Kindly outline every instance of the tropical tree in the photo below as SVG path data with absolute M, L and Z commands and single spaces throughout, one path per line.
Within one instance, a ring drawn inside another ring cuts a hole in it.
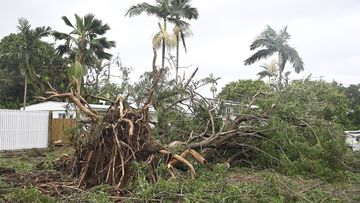
M 290 36 L 287 31 L 287 25 L 281 30 L 278 33 L 268 25 L 265 30 L 258 36 L 250 46 L 250 50 L 254 50 L 260 48 L 262 48 L 250 57 L 244 61 L 245 65 L 249 65 L 254 63 L 259 60 L 271 56 L 276 53 L 278 54 L 279 72 L 279 88 L 281 88 L 282 80 L 282 74 L 284 70 L 285 66 L 288 61 L 292 64 L 294 69 L 296 73 L 298 73 L 304 70 L 304 66 L 303 62 L 295 48 L 289 46 L 287 42 L 290 38 Z
M 75 78 L 79 84 L 77 86 L 80 88 L 82 83 L 84 70 L 83 70 L 86 64 L 90 64 L 93 60 L 98 59 L 106 59 L 110 60 L 112 56 L 110 53 L 105 52 L 105 50 L 116 46 L 114 41 L 108 41 L 106 37 L 99 37 L 107 33 L 105 32 L 111 28 L 107 24 L 103 24 L 101 20 L 96 19 L 93 14 L 88 14 L 83 17 L 79 17 L 76 13 L 75 15 L 76 24 L 75 22 L 74 26 L 67 17 L 63 15 L 62 19 L 65 23 L 65 24 L 73 29 L 69 34 L 64 33 L 56 31 L 52 33 L 57 40 L 63 40 L 66 42 L 58 46 L 57 50 L 60 55 L 69 54 L 70 58 L 75 61 L 73 65 L 69 70 L 69 76 Z M 80 95 L 80 89 L 76 90 Z
M 207 84 L 211 84 L 210 90 L 212 94 L 212 97 L 215 98 L 215 95 L 217 91 L 218 80 L 222 79 L 219 77 L 214 77 L 213 73 L 212 73 L 207 77 L 206 77 L 200 81 L 205 85 Z
M 139 15 L 143 13 L 145 13 L 149 15 L 153 15 L 163 20 L 163 26 L 159 29 L 163 31 L 161 32 L 166 32 L 167 26 L 167 22 L 170 22 L 175 23 L 176 20 L 178 22 L 177 23 L 185 25 L 187 23 L 181 20 L 177 20 L 173 17 L 174 15 L 174 11 L 171 7 L 170 0 L 156 0 L 156 1 L 155 5 L 152 5 L 145 2 L 134 5 L 130 7 L 127 11 L 125 15 L 131 17 Z M 163 70 L 165 66 L 165 56 L 166 40 L 162 40 L 162 64 L 161 66 Z
M 26 56 L 25 58 L 24 48 L 26 45 L 24 37 L 21 33 L 13 33 L 2 38 L 0 42 L 0 105 L 7 108 L 15 108 L 17 109 L 21 107 L 20 101 L 25 101 L 25 104 L 34 101 L 34 96 L 38 96 L 43 94 L 44 90 L 41 90 L 37 82 L 31 79 L 30 74 L 36 76 L 41 85 L 42 85 L 46 88 L 47 84 L 51 84 L 51 86 L 61 91 L 64 90 L 67 84 L 67 78 L 66 71 L 67 67 L 64 59 L 57 54 L 52 44 L 40 40 L 32 45 L 32 47 L 27 54 L 29 57 L 28 63 L 25 62 Z M 28 73 L 27 64 L 29 65 L 29 69 L 33 73 Z M 24 82 L 27 78 L 28 80 Z
M 264 79 L 262 78 L 268 77 L 268 81 L 270 85 L 271 83 L 271 78 L 275 78 L 277 77 L 278 67 L 278 62 L 275 60 L 274 60 L 269 63 L 265 63 L 259 67 L 265 69 L 256 74 L 259 76 L 259 79 Z
M 174 29 L 174 33 L 176 37 L 176 43 L 177 41 L 176 48 L 176 84 L 178 80 L 179 58 L 179 46 L 180 38 L 186 53 L 187 49 L 186 46 L 185 37 L 189 35 L 190 31 L 188 23 L 184 23 L 184 21 L 182 21 L 182 17 L 188 20 L 194 19 L 198 19 L 199 14 L 197 9 L 191 6 L 190 4 L 191 0 L 172 0 L 171 3 L 172 8 L 173 12 L 173 16 L 175 25 Z
M 164 51 L 166 46 L 169 49 L 174 47 L 176 43 L 176 39 L 174 35 L 170 33 L 167 32 L 166 27 L 161 26 L 161 25 L 162 24 L 158 23 L 159 28 L 159 32 L 157 32 L 154 36 L 152 41 L 153 47 L 153 48 L 157 49 L 161 47 L 162 45 L 163 53 L 164 55 L 165 53 Z M 161 63 L 163 63 L 162 66 L 164 65 L 164 62 Z M 166 25 L 167 24 L 163 25 L 166 26 Z
M 29 76 L 32 82 L 36 84 L 38 88 L 42 91 L 45 91 L 46 88 L 44 83 L 38 76 L 33 66 L 30 65 L 30 54 L 41 38 L 48 36 L 50 33 L 51 29 L 52 28 L 43 26 L 44 27 L 38 27 L 34 29 L 31 29 L 31 26 L 28 20 L 24 18 L 19 18 L 18 21 L 18 25 L 17 27 L 20 32 L 20 35 L 23 39 L 23 45 L 18 53 L 18 57 L 23 59 L 26 69 L 26 70 L 21 71 L 23 72 L 25 81 L 24 82 L 24 97 L 23 106 L 25 109 L 26 103 L 26 96 L 27 92 L 28 76 Z

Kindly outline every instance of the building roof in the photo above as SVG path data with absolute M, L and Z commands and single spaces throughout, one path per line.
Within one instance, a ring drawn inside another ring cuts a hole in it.
M 25 111 L 63 111 L 67 109 L 75 110 L 75 108 L 74 104 L 66 102 L 47 101 L 46 101 L 44 102 L 43 102 L 26 106 Z M 95 104 L 90 104 L 90 108 L 91 107 L 96 110 L 105 110 L 109 108 L 109 105 Z M 23 109 L 22 107 L 21 110 Z
M 38 103 L 26 106 L 25 111 L 60 111 L 64 110 L 73 106 L 73 105 L 67 102 L 62 102 L 50 101 L 46 101 L 44 102 Z M 23 108 L 20 109 L 23 110 Z

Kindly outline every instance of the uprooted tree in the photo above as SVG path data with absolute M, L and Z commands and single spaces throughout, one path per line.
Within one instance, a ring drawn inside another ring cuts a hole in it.
M 137 109 L 133 108 L 127 103 L 126 98 L 119 96 L 115 101 L 111 101 L 111 105 L 105 115 L 101 116 L 94 110 L 91 107 L 81 94 L 82 67 L 80 63 L 75 63 L 72 68 L 73 71 L 72 78 L 73 85 L 68 92 L 60 93 L 55 89 L 51 87 L 51 91 L 46 91 L 46 97 L 39 97 L 39 99 L 46 100 L 66 98 L 75 104 L 80 111 L 88 118 L 87 123 L 77 136 L 79 138 L 76 146 L 76 150 L 73 156 L 65 156 L 60 159 L 57 167 L 71 170 L 72 174 L 78 177 L 77 185 L 89 187 L 100 184 L 105 183 L 116 186 L 116 188 L 123 188 L 131 182 L 135 180 L 136 173 L 132 168 L 134 162 L 145 162 L 150 168 L 149 180 L 156 181 L 158 177 L 157 167 L 159 163 L 159 159 L 158 154 L 163 154 L 167 156 L 167 167 L 171 176 L 175 177 L 174 169 L 177 165 L 181 164 L 187 167 L 193 180 L 196 175 L 194 167 L 185 158 L 191 154 L 200 164 L 205 164 L 206 160 L 194 150 L 190 148 L 185 149 L 181 155 L 172 152 L 162 145 L 154 140 L 151 128 L 149 124 L 149 108 L 154 100 L 154 93 L 158 83 L 162 75 L 162 70 L 159 71 L 155 65 L 156 55 L 154 51 L 153 70 L 153 79 L 151 87 L 149 88 L 146 100 L 141 108 Z
M 54 89 L 47 92 L 48 97 L 43 99 L 61 98 L 65 97 L 71 100 L 91 120 L 90 125 L 82 134 L 82 138 L 83 144 L 78 145 L 74 156 L 67 160 L 67 165 L 72 167 L 73 174 L 79 177 L 78 185 L 94 186 L 103 183 L 107 183 L 121 188 L 127 185 L 130 181 L 134 180 L 135 172 L 131 168 L 132 162 L 146 162 L 151 168 L 150 179 L 154 181 L 158 180 L 156 167 L 157 167 L 159 159 L 156 154 L 164 154 L 169 156 L 168 168 L 171 175 L 174 176 L 173 167 L 180 163 L 188 167 L 192 178 L 194 179 L 196 174 L 192 165 L 184 158 L 190 154 L 201 163 L 205 164 L 205 159 L 195 151 L 190 149 L 185 150 L 180 156 L 173 153 L 160 144 L 154 141 L 149 123 L 149 116 L 148 111 L 158 81 L 161 75 L 161 70 L 157 75 L 149 91 L 147 100 L 142 108 L 137 110 L 130 107 L 122 96 L 112 103 L 105 116 L 100 117 L 97 112 L 92 109 L 81 95 L 75 92 L 59 93 Z
M 345 164 L 342 158 L 346 151 L 340 127 L 337 125 L 346 114 L 347 108 L 343 101 L 344 97 L 326 83 L 306 81 L 295 82 L 278 92 L 265 87 L 253 91 L 244 98 L 236 99 L 235 103 L 228 102 L 226 97 L 220 97 L 216 100 L 203 97 L 197 90 L 208 83 L 206 78 L 198 81 L 193 81 L 197 68 L 188 79 L 183 78 L 177 85 L 169 85 L 172 81 L 166 81 L 166 70 L 155 67 L 156 53 L 154 51 L 153 69 L 152 73 L 147 74 L 148 82 L 140 83 L 140 87 L 149 86 L 146 94 L 120 96 L 112 102 L 105 115 L 101 115 L 92 109 L 80 93 L 79 81 L 80 77 L 74 79 L 75 86 L 66 93 L 60 93 L 53 89 L 43 99 L 66 98 L 73 102 L 89 119 L 87 124 L 78 133 L 75 153 L 71 156 L 63 156 L 58 167 L 68 169 L 78 178 L 77 185 L 90 187 L 104 182 L 122 189 L 136 179 L 137 173 L 134 169 L 134 162 L 144 162 L 149 168 L 148 180 L 157 181 L 159 177 L 158 167 L 161 163 L 166 164 L 171 177 L 176 177 L 174 169 L 184 165 L 194 180 L 196 174 L 194 167 L 186 158 L 190 155 L 203 165 L 208 161 L 225 161 L 229 166 L 240 163 L 276 168 L 288 174 L 309 173 L 321 176 L 328 174 L 328 178 L 336 176 L 336 172 L 342 169 Z M 154 129 L 150 127 L 151 120 L 149 114 L 149 107 L 156 109 L 157 119 Z M 223 111 L 228 107 L 237 109 L 232 115 L 228 115 Z M 130 106 L 128 102 L 129 96 L 137 104 L 137 108 Z M 323 97 L 325 91 L 329 98 Z M 160 158 L 167 156 L 166 161 Z M 237 91 L 230 89 L 229 93 Z

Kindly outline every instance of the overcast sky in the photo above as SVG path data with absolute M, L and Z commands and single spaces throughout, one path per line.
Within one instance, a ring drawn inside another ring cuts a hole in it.
M 250 66 L 244 66 L 243 61 L 253 53 L 248 48 L 256 36 L 264 30 L 265 26 L 269 25 L 277 30 L 286 25 L 291 36 L 289 44 L 297 49 L 305 64 L 305 71 L 300 74 L 291 73 L 291 78 L 303 78 L 311 73 L 314 78 L 322 76 L 327 81 L 335 80 L 344 84 L 355 84 L 360 83 L 360 1 L 356 0 L 258 0 L 247 1 L 233 0 L 193 0 L 191 4 L 199 10 L 199 20 L 191 22 L 192 36 L 187 39 L 188 53 L 180 52 L 180 66 L 186 66 L 193 65 L 186 71 L 189 76 L 192 70 L 199 66 L 198 78 L 204 77 L 212 73 L 217 77 L 221 77 L 218 90 L 226 83 L 240 79 L 257 79 L 256 73 L 261 70 L 260 65 L 272 59 L 263 60 Z M 134 81 L 146 70 L 151 70 L 152 50 L 151 38 L 158 31 L 157 18 L 144 15 L 132 18 L 125 17 L 124 13 L 131 5 L 145 1 L 143 0 L 80 0 L 9 0 L 1 2 L 0 15 L 1 23 L 0 38 L 16 31 L 17 19 L 21 17 L 27 18 L 33 27 L 47 25 L 58 31 L 69 32 L 70 30 L 60 18 L 64 15 L 74 22 L 74 12 L 82 16 L 92 12 L 97 18 L 110 25 L 111 29 L 106 36 L 110 40 L 115 40 L 118 46 L 110 51 L 114 55 L 119 54 L 123 64 L 135 68 L 132 77 Z M 291 65 L 287 65 L 285 72 L 292 69 Z M 155 3 L 151 0 L 147 0 L 148 3 Z M 158 66 L 162 62 L 158 60 Z

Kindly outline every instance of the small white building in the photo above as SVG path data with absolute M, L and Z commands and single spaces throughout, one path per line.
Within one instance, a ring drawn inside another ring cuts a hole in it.
M 30 105 L 25 107 L 25 111 L 48 111 L 48 112 L 52 111 L 52 118 L 75 118 L 76 116 L 76 108 L 74 104 L 72 103 L 65 102 L 49 101 L 39 103 Z M 97 111 L 106 111 L 109 107 L 109 105 L 101 104 L 90 104 L 90 107 Z M 20 109 L 23 110 L 23 108 Z
M 346 145 L 352 149 L 354 151 L 359 151 L 360 149 L 360 130 L 356 131 L 345 131 L 346 139 Z

